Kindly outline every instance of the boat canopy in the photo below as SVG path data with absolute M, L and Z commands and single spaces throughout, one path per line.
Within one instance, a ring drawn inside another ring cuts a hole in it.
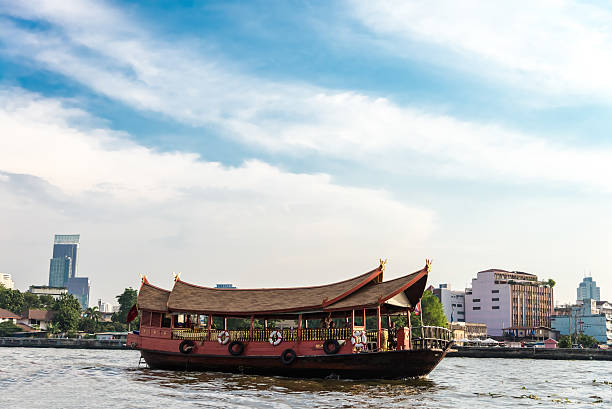
M 388 311 L 411 309 L 421 297 L 425 288 L 429 267 L 429 263 L 420 271 L 383 283 L 384 262 L 379 267 L 371 271 L 347 280 L 322 286 L 287 288 L 240 289 L 224 289 L 203 287 L 185 282 L 176 277 L 172 292 L 151 285 L 144 277 L 138 296 L 138 309 L 165 312 L 185 312 L 234 316 L 244 316 L 270 314 L 301 313 L 308 313 L 347 310 L 362 308 L 376 308 L 384 305 Z

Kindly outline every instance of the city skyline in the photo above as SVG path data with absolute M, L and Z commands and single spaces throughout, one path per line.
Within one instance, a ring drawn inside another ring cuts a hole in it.
M 304 2 L 195 3 L 90 1 L 58 2 L 0 2 L 0 212 L 1 271 L 11 273 L 18 289 L 45 282 L 49 266 L 48 238 L 56 232 L 80 232 L 88 244 L 79 251 L 78 267 L 93 279 L 91 299 L 111 300 L 126 287 L 139 287 L 139 273 L 167 289 L 172 286 L 172 272 L 182 271 L 184 280 L 199 283 L 234 282 L 239 288 L 308 285 L 325 282 L 330 272 L 346 278 L 375 267 L 379 258 L 388 258 L 387 279 L 420 269 L 427 258 L 434 260 L 430 281 L 463 289 L 477 271 L 492 268 L 530 272 L 556 281 L 555 302 L 572 302 L 584 271 L 592 272 L 602 290 L 601 299 L 612 298 L 612 263 L 607 256 L 612 238 L 611 192 L 612 144 L 609 139 L 612 54 L 612 11 L 603 4 L 567 1 L 552 9 L 546 1 L 497 6 L 447 3 L 435 8 L 424 3 L 392 1 L 377 6 L 360 0 L 315 4 Z

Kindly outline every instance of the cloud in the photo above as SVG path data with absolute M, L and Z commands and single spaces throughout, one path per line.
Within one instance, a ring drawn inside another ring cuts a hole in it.
M 102 3 L 72 2 L 68 11 L 54 2 L 23 2 L 2 12 L 16 18 L 46 22 L 44 29 L 25 28 L 7 18 L 0 20 L 0 31 L 5 39 L 6 52 L 27 59 L 82 83 L 95 91 L 141 110 L 160 113 L 178 121 L 196 126 L 214 126 L 229 138 L 282 155 L 299 155 L 306 152 L 352 161 L 371 167 L 401 174 L 424 170 L 441 178 L 483 180 L 510 183 L 551 183 L 608 190 L 612 186 L 605 175 L 612 171 L 612 152 L 607 148 L 599 150 L 552 142 L 554 137 L 545 138 L 513 131 L 491 124 L 481 124 L 432 113 L 410 106 L 401 106 L 387 99 L 353 91 L 326 89 L 296 82 L 276 82 L 247 75 L 240 67 L 189 43 L 173 44 L 155 38 L 138 20 Z M 480 6 L 478 18 L 452 5 L 434 8 L 415 2 L 399 4 L 388 2 L 373 10 L 368 4 L 354 3 L 357 16 L 369 27 L 381 35 L 402 38 L 410 36 L 454 48 L 460 53 L 471 53 L 535 79 L 544 78 L 545 82 L 561 83 L 586 92 L 596 85 L 605 89 L 609 79 L 584 75 L 591 85 L 568 79 L 560 82 L 560 76 L 571 76 L 565 56 L 557 43 L 567 44 L 568 29 L 587 30 L 586 26 L 571 23 L 570 16 L 556 21 L 535 13 L 546 23 L 541 28 L 521 11 L 504 12 L 495 20 L 493 6 Z M 549 39 L 553 21 L 564 29 L 549 51 L 540 53 L 540 42 L 531 43 L 530 38 Z M 606 63 L 577 59 L 572 64 L 586 64 L 601 67 Z M 595 20 L 600 14 L 572 5 Z M 177 154 L 160 155 L 160 161 L 173 161 Z M 126 160 L 118 153 L 112 160 L 120 162 Z M 608 48 L 602 47 L 601 59 L 605 60 Z M 143 176 L 136 170 L 132 173 L 135 180 Z M 552 11 L 552 17 L 563 11 Z M 76 177 L 72 184 L 82 183 Z
M 183 270 L 186 279 L 212 284 L 216 281 L 235 280 L 243 287 L 295 283 L 296 273 L 304 283 L 333 281 L 372 267 L 379 256 L 395 255 L 399 265 L 415 256 L 419 267 L 423 254 L 406 256 L 406 250 L 420 246 L 435 228 L 435 214 L 427 209 L 402 203 L 383 190 L 347 187 L 336 184 L 325 174 L 291 173 L 260 161 L 250 160 L 235 168 L 201 160 L 196 153 L 161 153 L 129 141 L 125 134 L 105 128 L 87 128 L 82 125 L 86 113 L 70 107 L 71 102 L 47 98 L 14 87 L 0 92 L 0 191 L 3 200 L 0 208 L 1 242 L 22 234 L 27 225 L 28 235 L 48 239 L 54 233 L 69 231 L 82 233 L 83 241 L 80 271 L 95 278 L 99 294 L 110 294 L 139 272 L 152 271 L 152 279 L 165 279 L 170 271 Z M 3 260 L 7 269 L 20 273 L 21 285 L 45 281 L 50 241 L 44 246 L 36 239 L 38 254 L 26 257 L 19 251 Z M 267 271 L 273 267 L 273 271 L 291 272 L 287 277 L 271 276 Z M 113 280 L 102 279 L 107 274 Z
M 612 98 L 612 79 L 609 74 L 612 69 L 612 30 L 609 23 L 612 19 L 610 10 L 588 2 L 540 0 L 502 3 L 472 0 L 457 2 L 450 0 L 439 1 L 434 4 L 426 1 L 398 1 L 390 0 L 376 3 L 359 0 L 348 0 L 354 17 L 373 34 L 378 44 L 396 54 L 412 58 L 422 58 L 453 69 L 458 68 L 476 75 L 504 81 L 515 87 L 530 91 L 530 95 L 545 95 L 563 99 L 567 103 L 573 103 L 572 98 L 598 99 L 609 103 Z

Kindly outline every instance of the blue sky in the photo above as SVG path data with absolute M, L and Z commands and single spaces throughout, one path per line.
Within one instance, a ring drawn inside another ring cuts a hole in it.
M 494 6 L 488 2 L 416 1 L 262 2 L 124 2 L 70 1 L 0 2 L 0 183 L 3 259 L 0 269 L 12 273 L 18 286 L 45 283 L 53 233 L 82 233 L 81 271 L 91 277 L 95 299 L 110 301 L 121 287 L 138 285 L 138 273 L 147 272 L 152 280 L 168 286 L 172 271 L 182 271 L 185 280 L 206 284 L 230 280 L 243 287 L 318 283 L 347 277 L 374 268 L 379 257 L 389 257 L 390 277 L 419 269 L 426 257 L 436 260 L 431 283 L 448 282 L 462 289 L 479 270 L 494 267 L 531 272 L 558 280 L 557 300 L 570 301 L 583 274 L 591 272 L 607 295 L 609 263 L 612 148 L 609 135 L 612 94 L 612 11 L 601 2 L 543 1 Z

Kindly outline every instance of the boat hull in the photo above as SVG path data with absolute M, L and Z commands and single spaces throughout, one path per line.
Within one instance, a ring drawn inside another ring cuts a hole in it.
M 290 364 L 284 364 L 278 356 L 231 356 L 196 354 L 186 354 L 165 351 L 141 350 L 142 356 L 150 368 L 157 369 L 199 371 L 210 371 L 309 378 L 376 379 L 393 379 L 417 377 L 424 376 L 431 372 L 447 353 L 448 347 L 444 350 L 434 349 L 390 351 L 353 354 L 321 355 L 311 355 L 299 356 Z

